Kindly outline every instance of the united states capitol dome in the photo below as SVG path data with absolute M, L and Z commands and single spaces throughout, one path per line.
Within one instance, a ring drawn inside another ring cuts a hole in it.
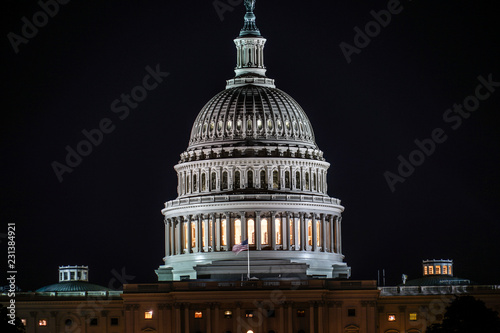
M 276 87 L 273 79 L 267 77 L 264 62 L 264 46 L 266 41 L 255 24 L 254 1 L 246 0 L 245 25 L 234 42 L 237 50 L 236 76 L 226 82 L 226 89 L 216 95 L 201 109 L 193 125 L 188 147 L 181 155 L 179 163 L 174 166 L 178 177 L 177 198 L 166 202 L 163 211 L 165 229 L 165 250 L 164 263 L 156 271 L 160 281 L 195 279 L 211 279 L 234 280 L 246 273 L 247 278 L 310 278 L 314 277 L 337 278 L 350 278 L 351 272 L 342 255 L 341 225 L 343 208 L 339 199 L 328 197 L 327 172 L 330 166 L 316 144 L 312 126 L 304 111 L 294 99 Z M 245 256 L 235 256 L 239 248 L 248 250 Z

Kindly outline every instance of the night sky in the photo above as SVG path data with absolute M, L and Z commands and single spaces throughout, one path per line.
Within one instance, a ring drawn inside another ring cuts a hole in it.
M 1 164 L 1 238 L 7 231 L 7 223 L 16 223 L 18 286 L 27 291 L 57 282 L 58 265 L 89 265 L 91 282 L 119 287 L 118 277 L 125 271 L 129 283 L 154 282 L 164 254 L 163 218 L 160 212 L 165 202 L 176 198 L 177 178 L 173 167 L 188 144 L 192 123 L 206 102 L 225 87 L 225 80 L 233 77 L 237 54 L 233 41 L 243 25 L 244 5 L 228 6 L 220 16 L 210 1 L 69 1 L 44 23 L 37 1 L 8 1 L 2 10 L 3 34 Z M 269 77 L 276 79 L 277 87 L 291 95 L 304 109 L 313 125 L 317 143 L 329 163 L 329 195 L 341 199 L 346 209 L 343 215 L 343 251 L 355 279 L 377 279 L 377 269 L 386 269 L 388 285 L 400 283 L 403 272 L 411 279 L 421 277 L 421 259 L 454 259 L 456 275 L 486 284 L 500 284 L 500 134 L 499 127 L 500 81 L 500 41 L 495 1 L 405 1 L 393 8 L 393 1 L 258 1 L 256 6 L 257 25 L 268 40 L 264 54 Z M 75 148 L 85 137 L 82 131 L 96 129 L 104 122 L 109 131 L 97 147 L 59 181 L 52 167 L 54 161 L 65 164 L 67 146 Z M 143 82 L 148 66 L 170 74 L 127 114 L 112 112 L 112 103 Z M 339 45 L 343 42 L 355 46 L 355 27 L 364 30 L 367 23 L 374 20 L 371 11 L 387 10 L 388 5 L 396 12 L 380 31 L 370 30 L 371 40 L 351 54 L 349 64 Z M 391 191 L 384 173 L 398 174 L 399 156 L 407 160 L 411 155 L 420 165 Z M 20 43 L 16 54 L 8 33 L 22 35 L 23 17 L 32 23 L 34 13 L 39 22 L 38 32 Z M 440 140 L 422 162 L 416 141 L 427 142 L 436 130 Z M 1 252 L 1 279 L 5 281 L 6 239 L 2 237 Z M 447 110 L 467 101 L 474 112 L 462 111 L 463 116 Z M 478 90 L 482 100 L 474 106 L 480 75 L 491 84 Z

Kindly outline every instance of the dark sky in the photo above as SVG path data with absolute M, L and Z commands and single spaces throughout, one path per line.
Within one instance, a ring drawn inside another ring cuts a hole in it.
M 7 1 L 2 11 L 3 33 L 1 164 L 2 171 L 1 234 L 6 234 L 6 223 L 16 223 L 18 286 L 29 291 L 56 282 L 58 265 L 88 264 L 93 283 L 118 286 L 115 274 L 124 270 L 132 283 L 157 281 L 154 271 L 162 262 L 164 250 L 162 204 L 176 197 L 176 175 L 173 168 L 188 143 L 192 123 L 206 102 L 225 87 L 225 80 L 233 77 L 236 59 L 234 42 L 243 24 L 243 4 L 219 16 L 211 1 L 69 1 L 45 24 L 43 18 L 37 33 L 20 45 L 17 55 L 8 38 L 10 31 L 21 36 L 24 16 L 31 22 L 42 7 L 35 1 Z M 498 20 L 493 1 L 401 1 L 400 10 L 380 32 L 373 31 L 370 43 L 346 60 L 339 45 L 343 42 L 354 45 L 355 27 L 362 29 L 375 18 L 369 12 L 387 9 L 389 1 L 260 1 L 256 9 L 258 27 L 267 39 L 265 54 L 268 76 L 276 79 L 277 87 L 292 95 L 304 108 L 315 130 L 316 141 L 331 166 L 328 179 L 330 196 L 340 198 L 346 208 L 343 218 L 343 250 L 354 279 L 377 279 L 377 269 L 386 268 L 388 283 L 399 283 L 402 272 L 415 279 L 421 275 L 421 259 L 454 258 L 456 275 L 483 283 L 500 283 L 500 190 L 500 132 L 498 128 L 500 91 L 478 90 L 483 95 L 490 94 L 468 118 L 446 121 L 442 118 L 454 104 L 473 103 L 480 76 L 500 83 Z M 106 117 L 112 122 L 114 130 L 59 183 L 51 165 L 54 161 L 65 163 L 66 145 L 74 148 L 85 138 L 81 131 L 95 129 Z M 403 183 L 397 183 L 393 194 L 384 176 L 385 171 L 397 173 L 400 155 L 407 159 L 417 148 L 415 140 L 430 139 L 434 130 L 441 128 L 446 138 Z M 124 120 L 111 110 L 111 103 L 142 83 L 147 66 L 171 73 Z M 6 254 L 6 240 L 2 238 L 1 251 Z M 6 261 L 2 258 L 2 281 Z

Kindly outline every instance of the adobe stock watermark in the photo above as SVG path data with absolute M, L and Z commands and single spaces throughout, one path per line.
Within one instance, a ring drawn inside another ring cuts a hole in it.
M 20 51 L 19 47 L 23 44 L 28 44 L 30 40 L 34 38 L 38 35 L 39 29 L 45 27 L 48 23 L 50 19 L 55 17 L 60 12 L 60 5 L 67 5 L 71 0 L 41 0 L 37 2 L 41 10 L 33 13 L 31 20 L 24 16 L 21 19 L 23 24 L 19 35 L 13 32 L 8 32 L 7 37 L 15 53 L 18 54 Z
M 84 138 L 74 146 L 67 145 L 65 148 L 67 153 L 64 163 L 53 161 L 51 166 L 59 182 L 62 183 L 64 179 L 63 176 L 67 173 L 71 173 L 83 162 L 83 158 L 89 156 L 93 151 L 97 147 L 103 142 L 106 134 L 110 134 L 117 128 L 112 119 L 105 117 L 100 120 L 97 127 L 89 130 L 85 129 L 80 132 Z M 170 73 L 161 71 L 158 63 L 154 69 L 149 66 L 144 67 L 147 73 L 142 80 L 142 84 L 138 85 L 131 89 L 130 94 L 123 94 L 112 102 L 110 108 L 112 113 L 116 114 L 120 121 L 126 120 L 130 114 L 131 110 L 135 109 L 147 98 L 148 94 L 159 86 Z
M 393 16 L 401 13 L 404 8 L 399 0 L 389 0 L 387 4 L 387 10 L 384 9 L 377 12 L 374 10 L 370 11 L 370 15 L 375 19 L 366 23 L 363 30 L 357 26 L 354 27 L 355 34 L 353 40 L 353 45 L 342 41 L 339 46 L 348 64 L 352 63 L 352 56 L 355 54 L 359 55 L 363 49 L 369 46 L 372 40 L 380 35 L 382 28 L 386 28 L 391 23 Z
M 388 171 L 384 172 L 384 177 L 392 193 L 396 192 L 396 185 L 404 182 L 415 173 L 417 167 L 422 166 L 428 158 L 434 154 L 438 145 L 444 143 L 448 138 L 447 131 L 440 127 L 433 129 L 428 138 L 413 140 L 417 148 L 409 153 L 407 157 L 400 155 L 398 157 L 399 164 L 397 168 L 397 172 L 392 172 Z M 493 81 L 493 75 L 489 74 L 487 78 L 480 76 L 477 77 L 479 83 L 475 89 L 474 94 L 467 96 L 464 100 L 462 104 L 454 104 L 452 108 L 445 110 L 442 117 L 445 124 L 455 131 L 459 129 L 462 125 L 464 120 L 470 118 L 473 112 L 478 110 L 481 103 L 487 100 L 500 86 L 500 82 Z
M 224 14 L 227 12 L 233 12 L 236 6 L 240 6 L 243 1 L 244 0 L 214 0 L 212 4 L 219 17 L 219 18 L 222 22 L 225 19 Z

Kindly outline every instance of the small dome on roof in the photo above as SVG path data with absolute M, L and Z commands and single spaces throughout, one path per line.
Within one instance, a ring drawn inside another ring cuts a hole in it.
M 70 281 L 66 282 L 62 282 L 43 287 L 35 291 L 38 292 L 77 292 L 98 291 L 111 291 L 111 289 L 98 285 L 87 282 L 81 281 Z

